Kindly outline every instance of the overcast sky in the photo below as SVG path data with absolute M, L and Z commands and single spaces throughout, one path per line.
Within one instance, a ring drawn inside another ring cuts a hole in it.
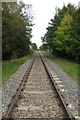
M 54 18 L 55 10 L 56 7 L 62 8 L 64 2 L 65 6 L 66 5 L 69 3 L 75 4 L 77 7 L 78 5 L 79 0 L 22 0 L 26 3 L 24 4 L 31 4 L 32 6 L 32 10 L 34 14 L 33 17 L 34 15 L 34 20 L 33 22 L 35 25 L 34 24 L 32 34 L 33 36 L 31 40 L 32 42 L 37 44 L 38 48 L 42 43 L 41 42 L 41 37 L 43 37 L 46 32 L 46 28 L 48 25 L 48 21 L 49 23 L 50 19 Z

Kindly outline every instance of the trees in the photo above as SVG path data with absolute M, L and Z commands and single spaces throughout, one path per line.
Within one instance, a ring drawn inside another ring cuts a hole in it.
M 19 4 L 15 3 L 6 2 L 2 4 L 2 53 L 3 59 L 5 59 L 18 58 L 28 54 L 30 49 L 29 45 L 31 44 L 30 38 L 32 37 L 31 33 L 32 29 L 31 28 L 32 24 L 29 22 L 29 18 L 27 13 L 25 14 L 24 15 L 23 11 L 26 12 L 25 9 L 25 4 L 22 2 L 17 3 Z
M 48 49 L 48 47 L 46 43 L 43 44 L 38 48 L 43 51 L 47 51 Z
M 45 40 L 45 43 L 46 41 L 50 49 L 50 51 L 52 51 L 56 48 L 55 47 L 53 44 L 53 39 L 55 36 L 55 32 L 60 25 L 61 22 L 64 16 L 64 15 L 68 13 L 73 14 L 73 12 L 75 9 L 76 8 L 72 5 L 70 4 L 69 3 L 67 7 L 64 5 L 62 9 L 58 8 L 56 8 L 56 13 L 53 20 L 52 18 L 49 23 L 49 26 L 45 29 L 47 29 L 47 33 L 45 34 L 43 38 L 45 38 L 44 41 L 42 40 L 44 42 Z
M 77 61 L 80 61 L 80 8 L 76 10 L 73 16 L 73 24 L 72 22 L 73 28 L 73 34 L 72 38 L 75 40 L 73 41 L 74 43 L 72 47 L 72 49 L 73 53 L 72 51 L 73 57 L 74 55 Z
M 80 22 L 80 17 L 79 12 L 80 14 L 80 7 L 79 9 L 74 6 L 74 5 L 69 4 L 66 6 L 64 5 L 62 9 L 56 9 L 56 13 L 53 20 L 52 18 L 51 20 L 48 27 L 46 28 L 47 30 L 46 34 L 42 38 L 42 42 L 47 44 L 49 49 L 51 49 L 50 51 L 55 54 L 61 57 L 65 57 L 79 61 L 80 53 L 80 25 L 79 20 Z
M 64 56 L 68 54 L 69 55 L 68 53 L 71 51 L 71 46 L 70 48 L 71 42 L 71 41 L 70 37 L 72 33 L 72 28 L 71 24 L 73 19 L 72 20 L 72 16 L 68 15 L 65 15 L 62 20 L 60 25 L 55 32 L 55 38 L 53 38 L 53 43 L 55 47 L 55 50 L 58 55 L 60 54 L 60 55 Z
M 32 45 L 31 45 L 33 50 L 37 50 L 38 49 L 36 43 L 32 43 Z

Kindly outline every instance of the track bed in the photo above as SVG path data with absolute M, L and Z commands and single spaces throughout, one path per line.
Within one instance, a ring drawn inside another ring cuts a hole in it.
M 37 54 L 35 58 L 34 62 L 28 75 L 25 80 L 24 84 L 21 90 L 17 100 L 16 99 L 16 104 L 14 104 L 14 109 L 12 106 L 13 110 L 11 110 L 10 114 L 7 114 L 8 118 L 39 118 L 69 118 L 68 114 L 67 114 L 64 106 L 63 106 L 59 96 L 54 86 L 51 81 L 50 77 L 47 72 L 45 68 L 41 58 L 39 54 Z

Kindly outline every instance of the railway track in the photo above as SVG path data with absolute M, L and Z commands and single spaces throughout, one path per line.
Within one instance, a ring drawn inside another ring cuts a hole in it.
M 21 83 L 18 88 L 15 96 L 13 96 L 12 101 L 9 105 L 5 117 L 4 115 L 2 119 L 11 118 L 11 119 L 18 118 L 61 118 L 65 119 L 72 120 L 74 119 L 70 112 L 69 111 L 58 89 L 48 68 L 44 61 L 43 57 L 39 54 L 37 54 L 33 60 L 31 64 L 25 74 L 21 82 Z

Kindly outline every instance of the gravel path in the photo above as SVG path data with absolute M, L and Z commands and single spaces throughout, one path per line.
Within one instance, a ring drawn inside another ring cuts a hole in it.
M 13 113 L 13 118 L 65 118 L 65 115 L 63 110 L 61 106 L 60 99 L 59 101 L 58 96 L 50 81 L 50 80 L 46 72 L 41 60 L 39 56 L 36 56 L 36 58 L 30 73 L 29 78 L 28 78 L 26 83 L 25 84 L 24 90 L 21 93 L 21 100 L 20 98 L 17 102 L 17 106 L 19 107 L 16 107 Z
M 79 98 L 78 97 L 78 83 L 77 85 L 76 80 L 72 79 L 68 74 L 63 71 L 63 69 L 61 69 L 59 65 L 49 59 L 44 57 L 44 59 L 46 63 L 52 72 L 53 75 L 54 73 L 55 71 L 55 73 L 59 78 L 63 85 L 65 90 L 63 93 L 64 98 L 66 102 L 68 105 L 68 107 L 73 115 L 74 116 L 77 118 L 78 116 L 78 102 Z
M 17 72 L 14 73 L 6 83 L 4 87 L 3 85 L 2 92 L 2 113 L 4 116 L 7 108 L 7 107 L 11 100 L 13 95 L 15 95 L 17 89 L 23 77 L 29 66 L 32 61 L 32 59 L 31 59 L 27 61 L 18 68 Z

